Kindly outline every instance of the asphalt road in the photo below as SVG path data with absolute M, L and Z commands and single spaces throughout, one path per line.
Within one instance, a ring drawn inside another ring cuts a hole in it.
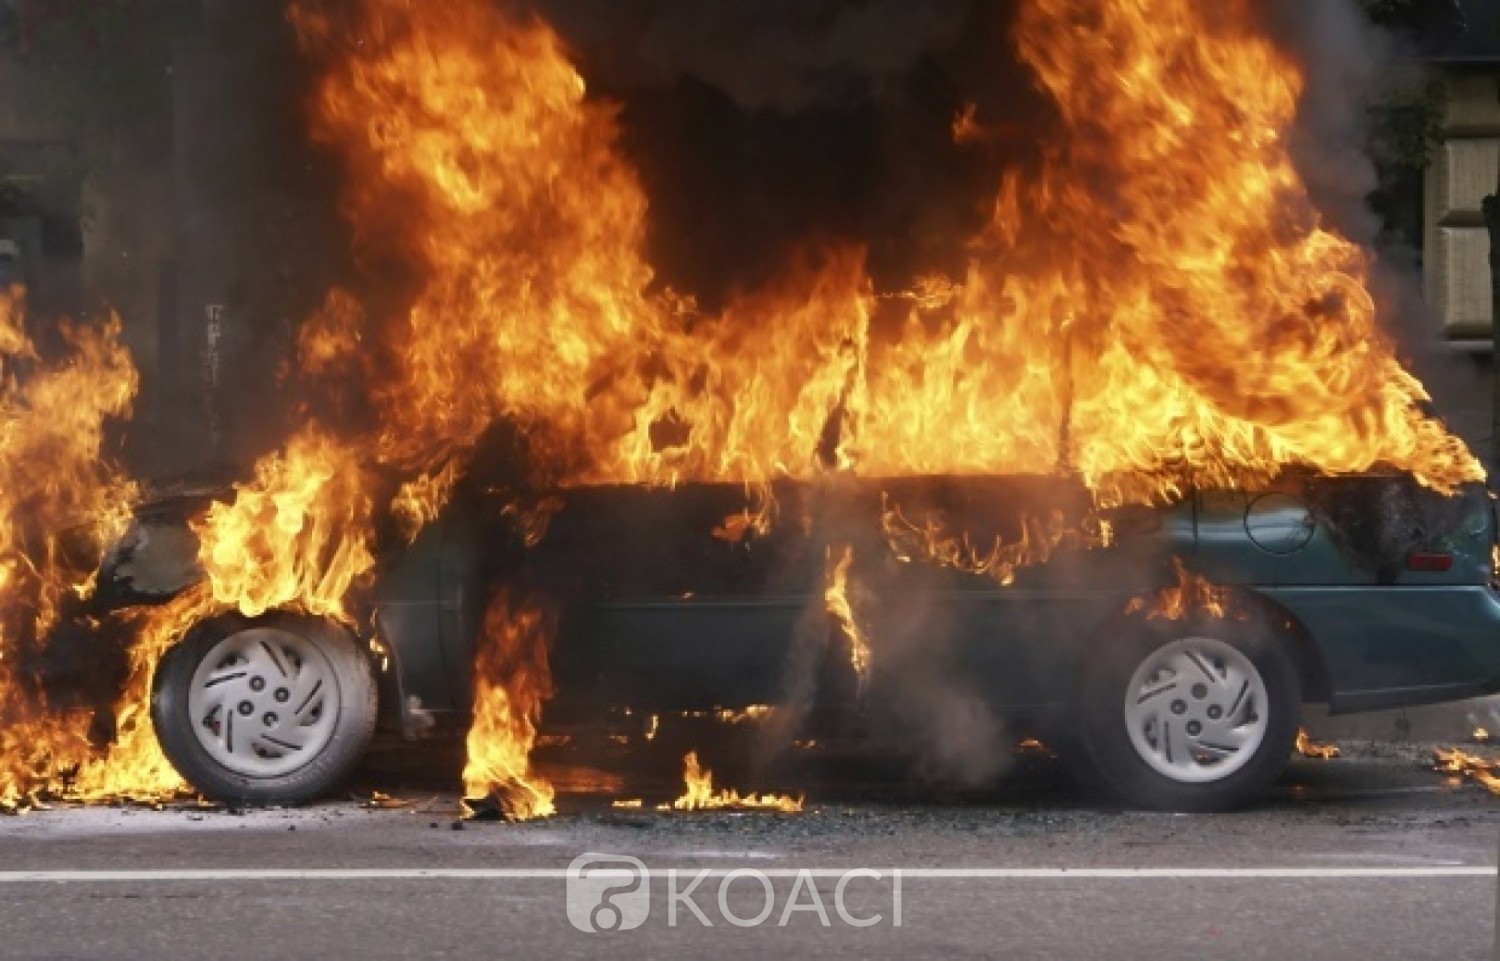
M 1234 815 L 1180 816 L 1123 811 L 1071 782 L 1046 761 L 1027 762 L 997 789 L 942 793 L 875 775 L 811 778 L 808 810 L 798 815 L 677 814 L 609 810 L 600 796 L 564 795 L 560 817 L 529 824 L 454 822 L 455 796 L 434 793 L 420 781 L 385 785 L 413 805 L 373 810 L 354 800 L 292 811 L 60 809 L 0 820 L 0 957 L 7 958 L 426 958 L 713 957 L 1175 958 L 1488 958 L 1493 944 L 1500 801 L 1473 784 L 1451 785 L 1419 764 L 1419 751 L 1398 751 L 1328 762 L 1298 761 L 1266 804 Z M 569 864 L 586 852 L 635 856 L 651 874 L 640 890 L 619 861 L 613 874 L 585 874 L 574 882 L 574 918 L 599 924 L 644 917 L 634 930 L 586 934 L 570 923 Z M 619 915 L 590 913 L 608 886 Z

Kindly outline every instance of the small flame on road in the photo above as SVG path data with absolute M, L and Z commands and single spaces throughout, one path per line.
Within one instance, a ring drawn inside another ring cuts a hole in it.
M 552 695 L 547 653 L 553 628 L 551 620 L 539 606 L 515 602 L 503 592 L 488 608 L 475 671 L 474 715 L 467 739 L 468 759 L 463 772 L 467 812 L 472 813 L 482 808 L 484 799 L 494 799 L 508 820 L 526 820 L 555 814 L 553 785 L 532 771 L 528 758 L 535 741 L 543 701 Z
M 721 810 L 761 810 L 794 813 L 803 811 L 804 797 L 770 793 L 742 795 L 732 789 L 722 789 L 715 794 L 711 771 L 700 766 L 696 752 L 689 751 L 684 759 L 685 793 L 672 802 L 671 809 L 682 811 Z
M 1314 742 L 1303 728 L 1298 728 L 1295 747 L 1300 756 L 1305 758 L 1327 760 L 1341 757 L 1341 750 L 1335 745 Z
M 1445 749 L 1439 748 L 1434 751 L 1434 770 L 1458 778 L 1468 777 L 1478 783 L 1491 793 L 1500 795 L 1500 775 L 1496 769 L 1500 763 L 1465 752 L 1457 748 Z

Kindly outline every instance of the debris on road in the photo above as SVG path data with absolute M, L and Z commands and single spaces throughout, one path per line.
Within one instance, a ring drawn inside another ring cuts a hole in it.
M 1296 740 L 1296 750 L 1301 757 L 1312 759 L 1330 760 L 1341 756 L 1339 746 L 1314 742 L 1308 735 L 1305 729 L 1299 728 Z
M 1500 774 L 1496 770 L 1498 762 L 1467 753 L 1457 748 L 1445 749 L 1439 748 L 1434 751 L 1434 770 L 1461 779 L 1466 776 L 1480 784 L 1491 793 L 1500 795 Z

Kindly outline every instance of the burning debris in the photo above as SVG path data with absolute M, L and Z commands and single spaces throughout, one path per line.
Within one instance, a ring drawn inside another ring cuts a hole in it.
M 1434 751 L 1434 770 L 1456 779 L 1468 778 L 1478 783 L 1491 793 L 1500 795 L 1500 772 L 1496 772 L 1497 762 L 1467 753 L 1457 748 L 1447 749 L 1440 749 Z
M 1014 753 L 1019 756 L 1051 759 L 1057 757 L 1045 744 L 1034 738 L 1026 738 L 1015 744 Z
M 712 711 L 709 716 L 719 723 L 733 725 L 751 722 L 758 722 L 763 721 L 770 717 L 774 710 L 771 705 L 761 704 L 752 704 L 740 709 L 724 708 L 717 708 Z M 684 712 L 681 716 L 698 716 L 698 712 Z
M 1339 748 L 1335 745 L 1314 742 L 1303 728 L 1298 728 L 1296 740 L 1296 750 L 1301 757 L 1311 759 L 1328 760 L 1340 757 L 1341 753 Z

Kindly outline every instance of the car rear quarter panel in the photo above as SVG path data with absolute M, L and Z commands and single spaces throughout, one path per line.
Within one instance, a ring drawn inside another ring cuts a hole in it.
M 1500 676 L 1500 605 L 1490 587 L 1493 517 L 1486 492 L 1473 486 L 1450 498 L 1422 489 L 1406 478 L 1352 478 L 1348 479 L 1289 482 L 1269 492 L 1202 492 L 1198 497 L 1198 545 L 1194 564 L 1215 582 L 1239 586 L 1263 596 L 1287 613 L 1315 648 L 1326 674 L 1330 707 L 1335 711 L 1369 710 L 1474 696 L 1493 689 Z M 1269 550 L 1248 534 L 1247 519 L 1267 493 L 1278 495 L 1286 513 L 1281 530 L 1305 525 L 1305 543 L 1289 551 L 1284 540 Z M 1453 563 L 1448 571 L 1409 570 L 1406 557 L 1413 551 L 1449 555 Z

